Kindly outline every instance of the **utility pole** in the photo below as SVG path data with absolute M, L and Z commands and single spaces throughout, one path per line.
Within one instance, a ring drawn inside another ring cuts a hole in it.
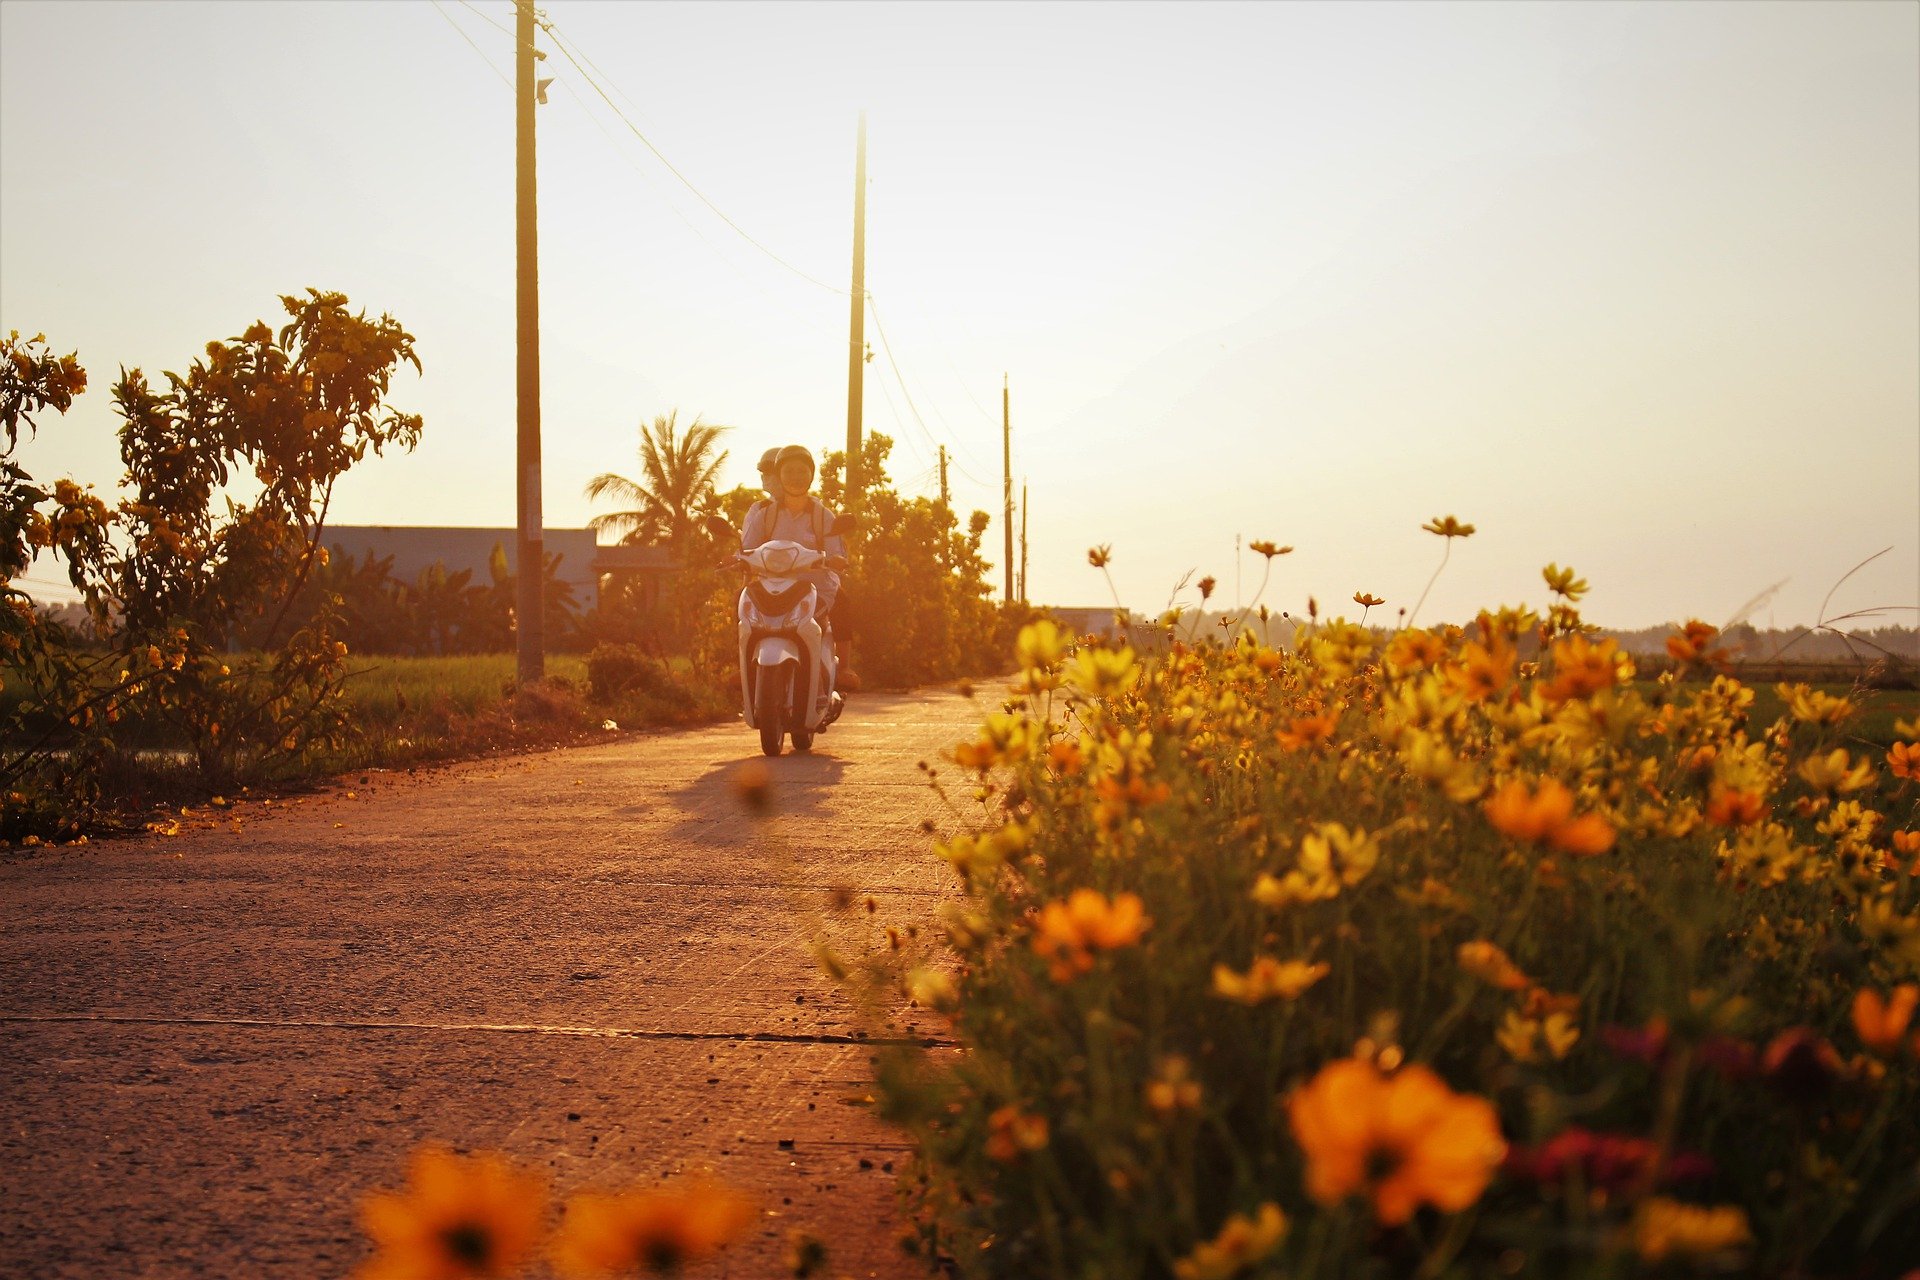
M 516 0 L 516 131 L 515 170 L 517 273 L 517 481 L 518 513 L 516 607 L 517 688 L 524 690 L 544 678 L 543 608 L 544 545 L 542 512 L 535 135 L 535 14 L 532 0 Z
M 846 494 L 842 506 L 845 511 L 856 511 L 861 490 L 861 456 L 863 415 L 863 380 L 865 360 L 864 325 L 865 295 L 864 282 L 864 239 L 867 135 L 866 112 L 862 110 L 859 116 L 857 144 L 850 329 L 846 469 Z
M 1010 438 L 1010 404 L 1007 374 L 1003 373 L 1003 507 L 1005 586 L 1005 601 L 1010 604 L 1014 598 L 1014 544 Z
M 1020 536 L 1019 587 L 1018 598 L 1023 605 L 1028 602 L 1027 579 L 1028 555 L 1027 533 L 1028 519 L 1028 486 L 1024 478 L 1021 489 L 1020 524 Z
M 939 445 L 939 481 L 942 506 L 950 509 L 950 496 L 948 478 L 948 456 L 946 446 Z

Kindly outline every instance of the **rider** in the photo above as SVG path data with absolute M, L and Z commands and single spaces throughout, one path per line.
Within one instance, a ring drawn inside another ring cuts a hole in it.
M 741 549 L 749 552 L 770 541 L 791 541 L 828 555 L 828 563 L 807 575 L 818 591 L 816 618 L 831 633 L 831 611 L 842 585 L 838 570 L 846 566 L 844 539 L 830 532 L 836 514 L 811 494 L 816 472 L 811 453 L 801 445 L 790 445 L 762 456 L 760 472 L 771 497 L 755 503 L 746 516 Z M 842 669 L 843 684 L 850 674 Z

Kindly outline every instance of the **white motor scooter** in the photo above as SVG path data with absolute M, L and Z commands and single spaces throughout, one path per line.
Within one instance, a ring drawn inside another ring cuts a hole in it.
M 810 750 L 815 736 L 839 718 L 845 701 L 836 688 L 837 658 L 831 632 L 816 619 L 818 589 L 803 576 L 821 567 L 841 567 L 837 559 L 794 542 L 770 541 L 751 551 L 737 553 L 730 562 L 743 566 L 750 576 L 738 599 L 739 656 L 744 717 L 748 727 L 758 729 L 764 754 L 777 757 L 789 734 L 796 752 Z M 726 521 L 715 516 L 707 525 L 716 537 L 737 535 Z M 828 532 L 839 535 L 854 526 L 854 518 L 843 514 L 835 519 Z

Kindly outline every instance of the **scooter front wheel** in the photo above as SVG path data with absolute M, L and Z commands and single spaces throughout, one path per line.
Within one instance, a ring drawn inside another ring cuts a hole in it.
M 782 750 L 788 699 L 787 692 L 792 670 L 792 663 L 782 663 L 771 667 L 761 667 L 758 672 L 755 693 L 755 715 L 763 753 L 768 756 L 779 756 Z

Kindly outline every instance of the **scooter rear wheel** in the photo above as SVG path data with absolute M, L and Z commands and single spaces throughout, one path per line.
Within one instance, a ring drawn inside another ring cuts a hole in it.
M 782 663 L 772 667 L 760 667 L 755 692 L 755 715 L 763 753 L 768 756 L 779 756 L 782 750 L 792 663 Z

